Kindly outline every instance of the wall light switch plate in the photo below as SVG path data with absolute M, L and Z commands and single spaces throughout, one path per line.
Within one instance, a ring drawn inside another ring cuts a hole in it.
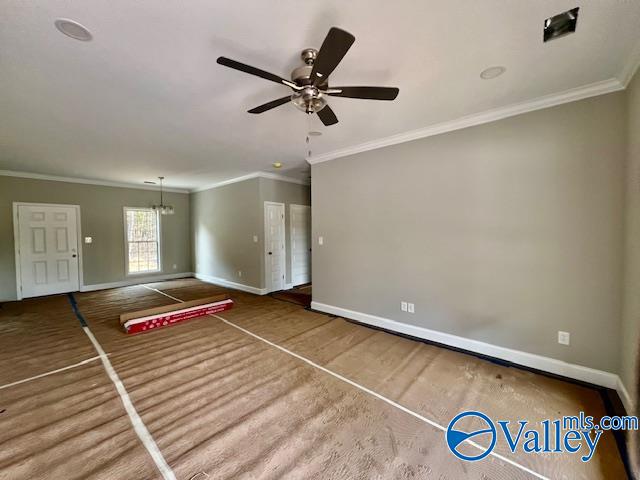
M 318 239 L 318 243 L 319 245 L 323 245 L 324 240 L 323 237 L 324 236 L 319 236 Z
M 242 277 L 242 272 L 240 269 L 238 272 L 238 276 L 241 277 Z
M 253 236 L 253 241 L 254 243 L 258 243 L 258 236 L 256 235 Z
M 401 311 L 407 312 L 408 311 L 408 307 L 407 302 L 403 301 L 401 303 Z
M 570 345 L 570 333 L 568 332 L 562 331 L 558 331 L 558 343 L 564 345 Z
M 408 303 L 408 312 L 411 313 L 415 313 L 415 307 L 413 303 Z
M 84 237 L 84 243 L 87 244 L 91 244 L 92 242 L 92 237 Z

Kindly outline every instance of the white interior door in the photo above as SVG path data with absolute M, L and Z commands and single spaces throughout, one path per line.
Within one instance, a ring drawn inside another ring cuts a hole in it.
M 294 286 L 311 282 L 311 207 L 300 205 L 290 205 L 291 254 L 292 282 Z
M 265 202 L 265 261 L 266 287 L 268 292 L 283 290 L 285 285 L 285 217 L 284 219 L 285 209 L 284 204 Z
M 20 285 L 22 289 L 22 298 L 76 291 L 79 291 L 79 269 L 76 208 L 72 206 L 40 205 L 18 205 L 18 227 L 18 248 L 20 275 Z

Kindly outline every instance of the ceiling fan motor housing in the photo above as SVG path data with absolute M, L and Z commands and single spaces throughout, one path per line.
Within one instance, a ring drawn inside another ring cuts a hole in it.
M 313 65 L 318 53 L 317 49 L 307 48 L 301 52 L 300 58 L 305 62 L 305 64 L 293 70 L 291 74 L 291 80 L 300 86 L 305 86 L 305 88 L 292 94 L 291 99 L 294 105 L 299 109 L 309 114 L 317 112 L 326 106 L 327 102 L 318 88 L 312 85 L 311 76 Z M 326 81 L 325 84 L 319 87 L 326 87 Z
M 312 64 L 310 65 L 305 65 L 295 68 L 291 73 L 291 77 L 292 81 L 299 85 L 308 85 L 312 83 L 310 79 L 311 74 L 313 66 Z

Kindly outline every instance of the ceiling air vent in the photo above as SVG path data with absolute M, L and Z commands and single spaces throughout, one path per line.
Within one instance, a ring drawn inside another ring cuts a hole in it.
M 543 38 L 545 42 L 567 35 L 576 31 L 579 7 L 577 7 L 567 11 L 548 18 L 544 22 L 544 33 Z

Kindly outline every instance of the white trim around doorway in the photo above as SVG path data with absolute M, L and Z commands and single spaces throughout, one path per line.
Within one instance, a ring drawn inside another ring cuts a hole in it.
M 20 246 L 19 223 L 19 217 L 18 212 L 20 206 L 43 207 L 73 207 L 76 211 L 76 219 L 78 250 L 78 270 L 79 290 L 82 290 L 84 286 L 83 273 L 83 256 L 81 222 L 81 210 L 79 205 L 65 204 L 35 203 L 27 202 L 13 202 L 13 219 L 14 241 L 15 268 L 16 270 L 16 296 L 17 300 L 23 300 L 22 289 L 22 285 L 20 261 Z

